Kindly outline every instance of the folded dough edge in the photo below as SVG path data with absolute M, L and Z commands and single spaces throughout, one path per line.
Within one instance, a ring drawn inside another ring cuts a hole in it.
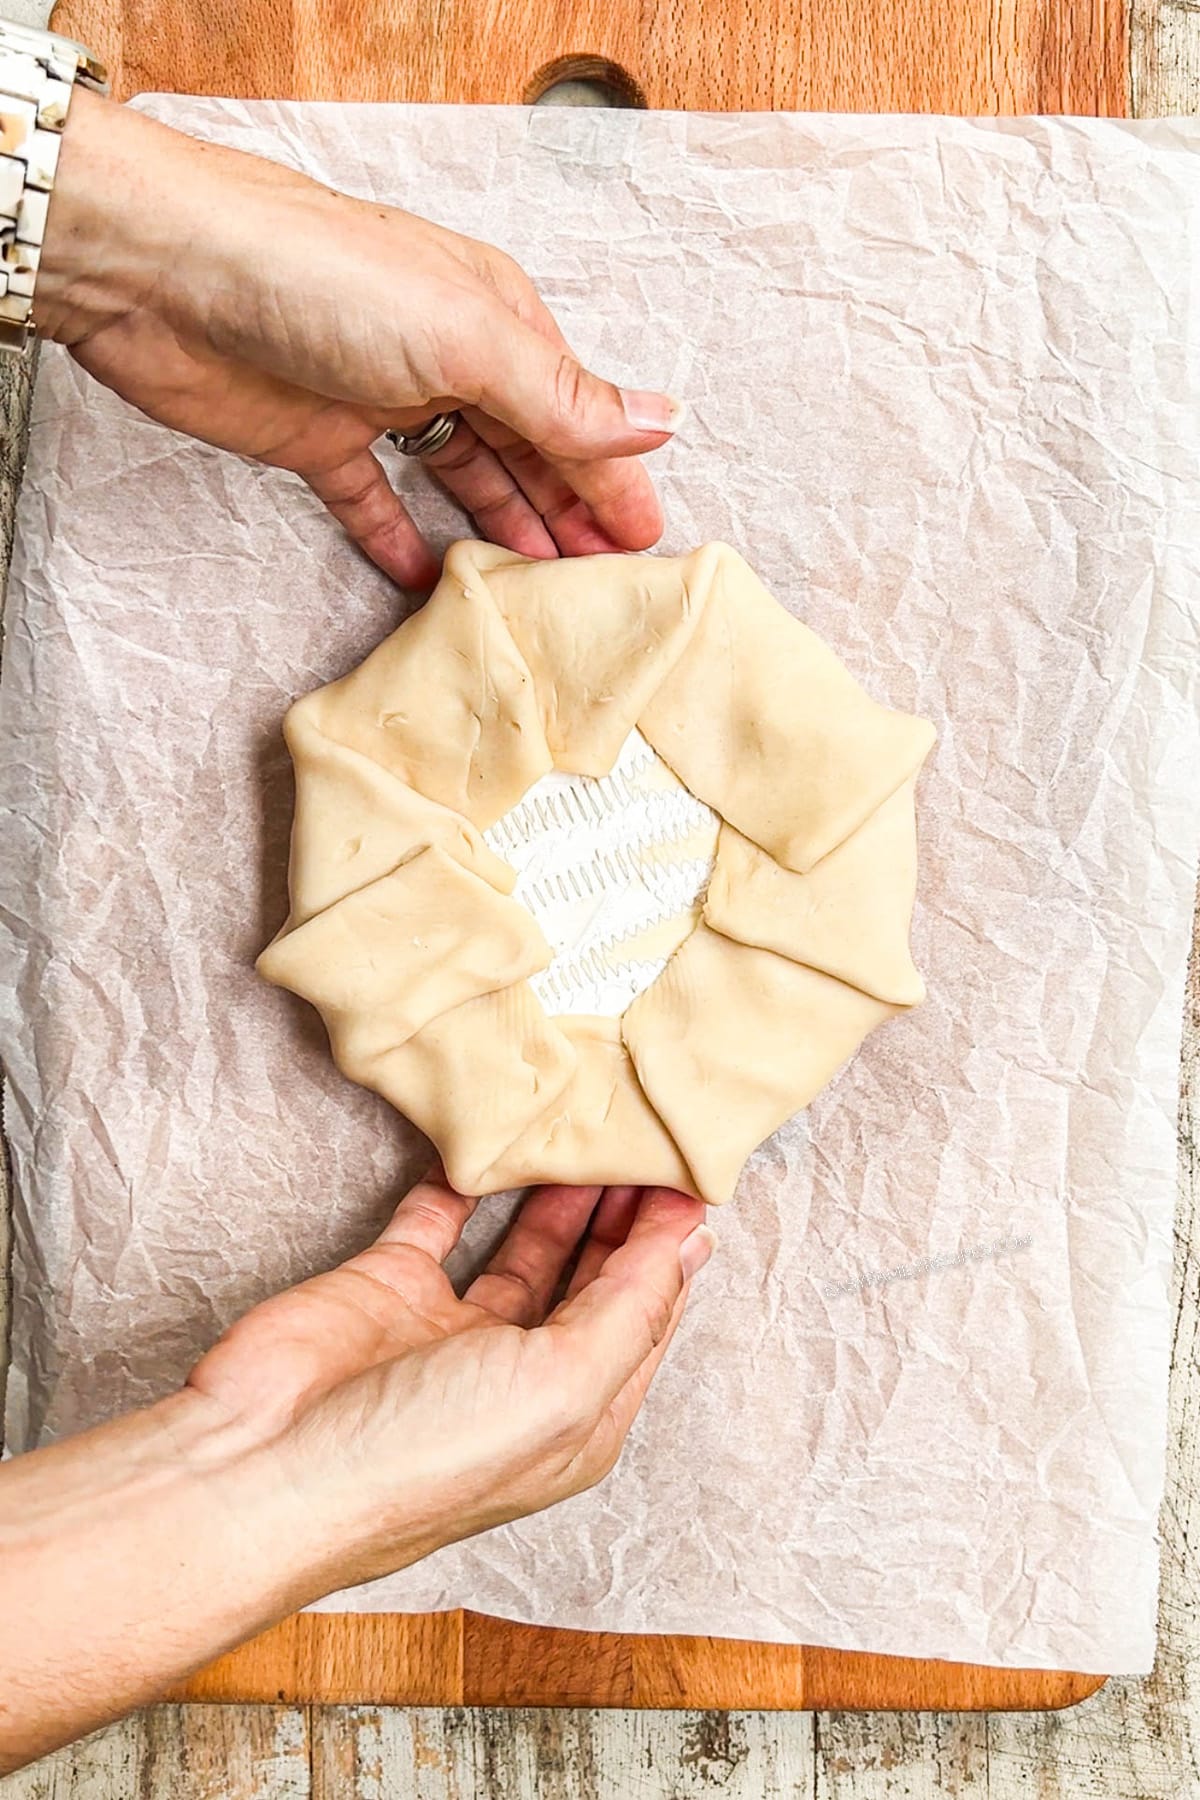
M 728 1197 L 748 1152 L 817 1091 L 872 1027 L 924 994 L 907 943 L 917 868 L 913 787 L 934 735 L 928 722 L 875 704 L 818 636 L 778 606 L 735 550 L 717 542 L 678 558 L 599 557 L 538 563 L 468 540 L 452 546 L 434 596 L 348 675 L 294 703 L 284 726 L 297 774 L 289 921 L 258 962 L 263 975 L 313 1000 L 325 1017 L 338 1067 L 389 1099 L 435 1141 L 456 1187 L 477 1192 L 536 1179 L 677 1185 L 715 1203 Z M 635 723 L 688 788 L 724 819 L 702 922 L 619 1021 L 547 1017 L 527 982 L 552 956 L 528 911 L 506 896 L 514 876 L 479 835 L 550 769 L 605 775 Z

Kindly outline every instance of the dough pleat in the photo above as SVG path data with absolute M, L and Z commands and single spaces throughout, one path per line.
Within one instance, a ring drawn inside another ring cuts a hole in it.
M 435 1019 L 398 1048 L 380 1054 L 359 1077 L 412 1119 L 440 1151 L 450 1182 L 460 1192 L 475 1195 L 496 1190 L 496 1180 L 488 1173 L 528 1126 L 564 1092 L 576 1069 L 576 1051 L 563 1030 L 546 1016 L 526 982 L 466 1002 Z
M 426 845 L 435 845 L 504 894 L 511 892 L 514 872 L 488 848 L 480 834 L 462 815 L 431 800 L 358 751 L 327 738 L 313 727 L 310 714 L 297 707 L 288 716 L 285 733 L 296 771 L 296 796 L 289 867 L 290 916 L 285 929 L 292 929 L 341 898 L 394 869 L 407 855 Z
M 558 770 L 600 777 L 607 773 L 648 702 L 683 652 L 701 614 L 718 563 L 712 545 L 678 559 L 608 555 L 533 563 L 482 546 L 457 546 L 449 567 L 455 575 L 469 566 L 483 580 L 532 676 L 546 739 Z
M 910 778 L 855 832 L 802 875 L 787 869 L 728 825 L 723 824 L 704 906 L 706 922 L 728 937 L 800 962 L 898 1006 L 920 1003 L 926 990 L 910 954 L 909 931 L 916 889 L 917 859 L 914 807 L 915 778 Z
M 851 834 L 920 766 L 935 737 L 928 721 L 880 706 L 869 697 L 825 643 L 772 599 L 736 551 L 717 545 L 714 579 L 691 639 L 638 719 L 643 734 L 691 791 L 788 869 L 804 872 Z
M 624 1016 L 621 1029 L 642 1085 L 694 1172 L 704 1199 L 718 1204 L 731 1196 L 745 1158 L 788 1117 L 805 1107 L 873 1028 L 899 1010 L 842 982 L 769 951 L 739 944 L 701 923 L 681 947 L 657 981 L 636 999 Z
M 697 1195 L 699 1185 L 664 1123 L 648 1100 L 622 1039 L 620 1019 L 562 1015 L 553 1020 L 577 1054 L 578 1062 L 568 1085 L 482 1177 L 483 1192 L 536 1182 L 576 1183 L 585 1169 L 589 1183 L 626 1183 L 636 1169 L 638 1185 L 662 1186 Z
M 426 797 L 456 811 L 482 830 L 495 821 L 554 765 L 542 726 L 532 678 L 492 600 L 478 585 L 468 588 L 451 575 L 443 578 L 430 600 L 385 640 L 353 673 L 297 702 L 289 717 L 308 722 L 326 737 L 358 751 Z
M 260 974 L 313 1002 L 325 1019 L 339 1066 L 353 1079 L 361 1081 L 378 1052 L 403 1043 L 433 1019 L 466 1001 L 513 984 L 548 965 L 553 954 L 527 908 L 500 893 L 437 847 L 420 850 L 391 873 L 359 889 L 274 941 L 257 960 Z

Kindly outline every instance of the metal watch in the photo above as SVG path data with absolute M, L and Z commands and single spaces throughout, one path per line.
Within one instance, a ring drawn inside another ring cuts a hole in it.
M 22 354 L 29 347 L 35 329 L 30 318 L 50 194 L 53 189 L 62 135 L 76 81 L 107 94 L 107 71 L 91 52 L 68 38 L 0 19 L 0 352 Z

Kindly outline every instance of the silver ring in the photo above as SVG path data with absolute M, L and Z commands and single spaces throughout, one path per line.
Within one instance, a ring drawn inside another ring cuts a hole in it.
M 437 414 L 415 434 L 407 435 L 391 429 L 385 434 L 387 438 L 401 454 L 407 457 L 425 457 L 441 449 L 450 441 L 459 420 L 458 412 Z

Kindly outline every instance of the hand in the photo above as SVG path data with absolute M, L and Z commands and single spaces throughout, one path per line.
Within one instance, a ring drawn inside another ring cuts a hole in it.
M 662 533 L 661 511 L 639 456 L 668 440 L 679 409 L 663 394 L 619 390 L 581 368 L 524 272 L 500 251 L 394 209 L 349 198 L 270 162 L 192 140 L 80 88 L 73 97 L 48 224 L 36 297 L 38 329 L 68 347 L 84 368 L 148 415 L 210 443 L 299 473 L 377 565 L 406 587 L 431 586 L 439 567 L 369 446 L 388 428 L 412 432 L 438 411 L 463 411 L 451 443 L 427 461 L 485 536 L 533 557 L 648 548 Z
M 454 1540 L 535 1511 L 592 1485 L 611 1469 L 679 1320 L 690 1276 L 707 1260 L 713 1242 L 699 1202 L 666 1190 L 541 1188 L 527 1201 L 488 1267 L 458 1299 L 442 1267 L 477 1202 L 456 1194 L 439 1174 L 413 1188 L 376 1244 L 351 1261 L 261 1305 L 239 1322 L 195 1368 L 189 1384 L 250 1440 L 274 1445 L 283 1479 L 310 1501 L 330 1561 L 319 1586 L 344 1586 L 391 1570 Z M 562 1303 L 552 1308 L 553 1297 L 576 1250 L 579 1256 Z
M 712 1248 L 700 1202 L 657 1189 L 592 1189 L 541 1188 L 527 1202 L 488 1268 L 458 1300 L 441 1266 L 474 1206 L 437 1177 L 415 1187 L 374 1246 L 345 1264 L 255 1308 L 198 1363 L 187 1386 L 151 1407 L 0 1465 L 0 1774 L 159 1695 L 169 1684 L 323 1593 L 399 1568 L 458 1538 L 544 1507 L 599 1480 L 612 1465 L 680 1316 L 688 1281 Z M 576 1249 L 579 1255 L 563 1302 L 550 1303 Z

